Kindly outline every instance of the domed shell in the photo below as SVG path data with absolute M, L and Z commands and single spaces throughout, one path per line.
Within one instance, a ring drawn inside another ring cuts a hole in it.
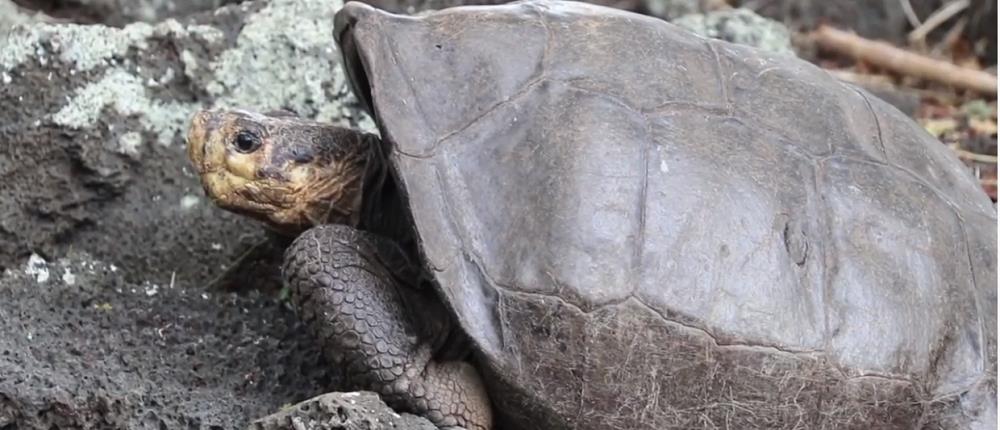
M 338 14 L 337 35 L 354 89 L 376 116 L 396 177 L 405 190 L 425 260 L 448 303 L 480 352 L 499 408 L 511 422 L 587 428 L 662 428 L 669 425 L 715 425 L 782 427 L 934 423 L 948 427 L 959 421 L 950 405 L 963 403 L 973 417 L 991 403 L 995 423 L 996 285 L 996 212 L 991 202 L 951 152 L 894 107 L 806 62 L 699 37 L 655 18 L 574 2 L 534 1 L 497 6 L 447 9 L 418 18 L 394 15 L 351 2 Z

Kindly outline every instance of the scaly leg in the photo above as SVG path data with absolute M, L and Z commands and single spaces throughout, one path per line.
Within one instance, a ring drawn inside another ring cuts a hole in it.
M 291 288 L 294 302 L 301 316 L 323 343 L 324 354 L 337 365 L 344 366 L 350 383 L 354 388 L 375 391 L 393 408 L 422 415 L 441 428 L 491 429 L 492 415 L 487 395 L 478 372 L 468 363 L 461 361 L 436 362 L 433 358 L 433 338 L 447 333 L 427 333 L 448 328 L 442 306 L 433 306 L 434 298 L 410 285 L 419 272 L 391 243 L 372 234 L 341 225 L 322 225 L 306 231 L 287 249 L 283 273 L 284 282 Z

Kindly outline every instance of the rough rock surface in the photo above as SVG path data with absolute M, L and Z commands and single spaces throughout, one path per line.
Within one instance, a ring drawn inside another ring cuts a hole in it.
M 18 6 L 10 0 L 0 0 L 0 39 L 5 38 L 12 27 L 19 24 L 28 24 L 43 21 L 45 17 L 43 14 L 26 10 Z
M 351 393 L 327 393 L 288 407 L 252 423 L 250 430 L 290 430 L 294 429 L 325 430 L 387 430 L 391 429 L 434 430 L 438 429 L 425 419 L 409 414 L 398 414 L 383 403 L 375 393 L 367 392 L 353 392 Z
M 0 428 L 209 428 L 240 428 L 280 407 L 328 391 L 332 380 L 292 315 L 275 297 L 254 293 L 221 296 L 218 289 L 205 288 L 253 244 L 267 241 L 259 225 L 217 209 L 207 201 L 184 153 L 182 131 L 195 109 L 208 106 L 246 106 L 258 109 L 289 108 L 309 118 L 369 128 L 372 122 L 352 106 L 332 37 L 333 16 L 340 3 L 327 0 L 272 0 L 224 7 L 215 12 L 155 24 L 135 23 L 119 29 L 99 25 L 29 24 L 0 39 L 0 268 L 9 271 L 0 281 Z
M 727 0 L 642 0 L 643 11 L 648 14 L 670 21 L 686 15 L 705 13 L 723 7 L 727 4 Z
M 171 275 L 183 282 L 203 281 L 218 273 L 223 265 L 244 251 L 246 244 L 262 240 L 259 227 L 215 208 L 203 196 L 200 186 L 184 155 L 182 129 L 195 109 L 209 105 L 246 106 L 262 109 L 287 108 L 305 116 L 342 124 L 372 127 L 369 120 L 352 107 L 331 34 L 335 3 L 321 0 L 276 0 L 227 7 L 182 23 L 171 19 L 155 26 L 139 22 L 120 29 L 98 26 L 38 24 L 16 30 L 0 49 L 0 142 L 0 175 L 6 183 L 0 194 L 0 268 L 10 267 L 34 252 L 49 258 L 81 244 L 98 259 L 118 263 L 135 281 L 148 280 L 162 284 Z
M 188 15 L 194 12 L 213 10 L 226 4 L 237 3 L 241 0 L 76 0 L 83 5 L 89 8 L 104 18 L 103 23 L 111 25 L 124 25 L 132 22 L 141 21 L 151 22 L 173 17 L 179 17 Z
M 98 23 L 115 26 L 122 26 L 136 21 L 154 22 L 173 17 L 183 17 L 194 13 L 213 10 L 223 5 L 241 2 L 243 0 L 14 0 L 26 8 L 39 11 L 74 22 L 87 24 Z
M 253 293 L 241 295 L 206 290 L 189 284 L 132 283 L 124 279 L 121 267 L 96 260 L 84 253 L 72 252 L 69 257 L 51 262 L 34 255 L 23 267 L 6 270 L 0 281 L 0 429 L 100 428 L 145 429 L 180 428 L 244 428 L 250 421 L 282 406 L 325 392 L 338 375 L 324 372 L 320 352 L 302 330 L 292 312 L 272 298 Z
M 740 8 L 729 8 L 702 13 L 690 14 L 673 20 L 674 23 L 703 36 L 755 47 L 771 52 L 794 55 L 790 33 L 784 25 L 778 22 L 761 16 L 748 9 Z

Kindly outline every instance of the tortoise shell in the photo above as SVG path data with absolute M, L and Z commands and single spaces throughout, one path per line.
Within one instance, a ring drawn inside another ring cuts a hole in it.
M 996 211 L 983 191 L 949 150 L 894 107 L 804 61 L 697 36 L 661 20 L 577 2 L 529 1 L 497 6 L 458 7 L 416 17 L 390 14 L 359 3 L 348 3 L 337 15 L 336 33 L 354 91 L 369 107 L 388 146 L 393 175 L 405 192 L 424 262 L 440 288 L 441 297 L 471 338 L 497 410 L 511 428 L 804 428 L 967 427 L 996 422 Z

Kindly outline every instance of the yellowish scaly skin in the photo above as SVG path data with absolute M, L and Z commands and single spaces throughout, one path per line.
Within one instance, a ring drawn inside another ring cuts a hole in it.
M 365 196 L 383 195 L 364 187 L 380 187 L 381 164 L 378 138 L 359 132 L 296 118 L 286 114 L 264 114 L 235 110 L 198 112 L 192 119 L 188 133 L 188 156 L 201 177 L 204 190 L 220 207 L 261 220 L 280 232 L 299 236 L 286 251 L 282 274 L 299 315 L 319 339 L 327 359 L 344 370 L 351 388 L 377 391 L 393 408 L 422 415 L 441 428 L 491 429 L 494 425 L 490 403 L 477 369 L 459 357 L 448 357 L 456 345 L 446 345 L 458 329 L 433 290 L 420 287 L 420 269 L 395 241 L 364 230 Z
M 361 187 L 366 160 L 360 135 L 351 131 L 292 117 L 274 117 L 247 111 L 201 111 L 192 118 L 187 136 L 189 158 L 201 177 L 205 191 L 220 207 L 264 221 L 278 230 L 293 233 L 300 232 L 311 226 L 328 223 L 357 225 L 362 196 Z M 334 148 L 318 148 L 316 144 L 322 137 L 343 144 L 345 157 L 334 157 Z M 234 141 L 241 132 L 256 142 L 257 147 L 250 151 L 241 151 Z

